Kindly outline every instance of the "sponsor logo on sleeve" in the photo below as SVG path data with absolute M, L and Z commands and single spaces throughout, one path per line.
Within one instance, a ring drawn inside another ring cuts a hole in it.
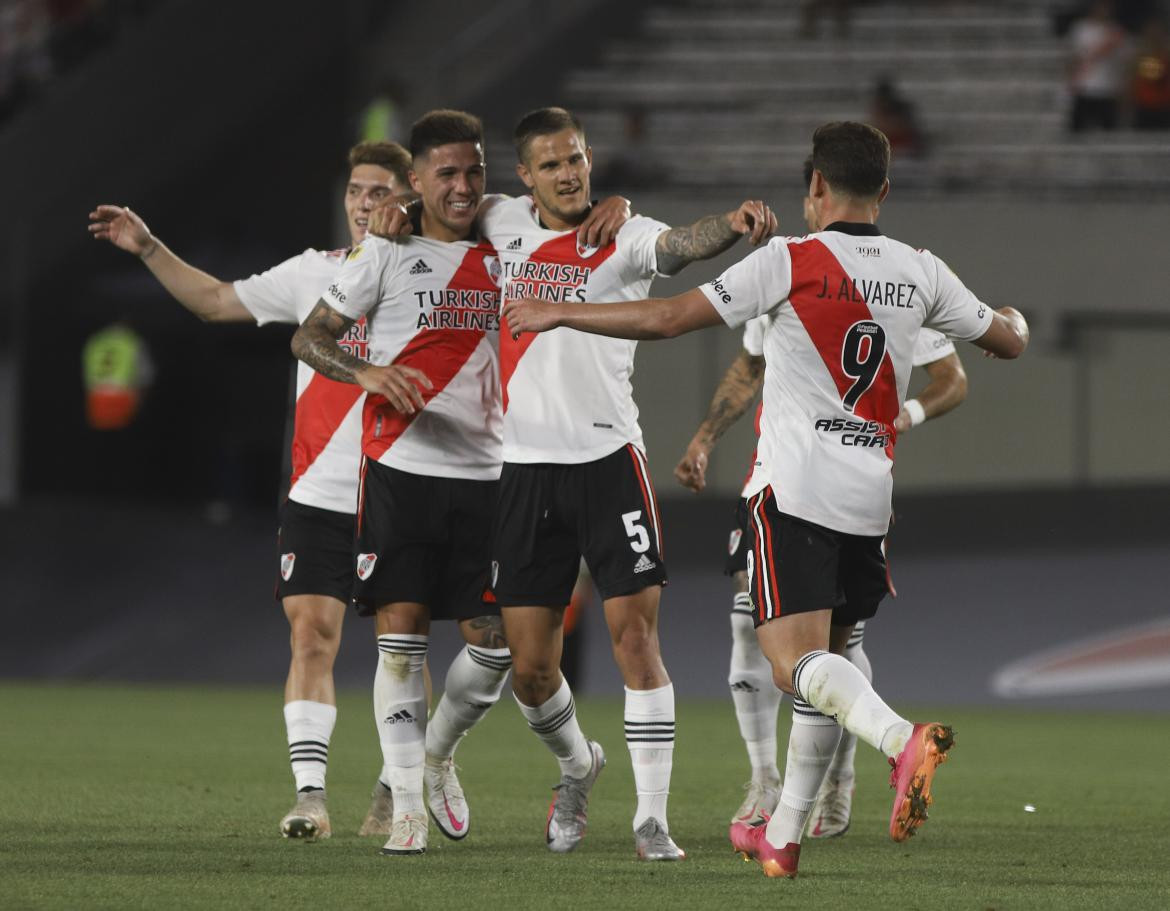
M 363 581 L 367 580 L 373 572 L 378 556 L 374 553 L 360 554 L 359 552 L 357 559 L 356 573 L 359 579 Z
M 343 304 L 347 301 L 347 296 L 341 289 L 337 283 L 331 284 L 327 290 L 328 295 L 335 299 L 339 303 Z
M 283 580 L 287 582 L 293 574 L 296 556 L 294 552 L 281 554 L 280 569 L 280 574 Z
M 724 304 L 729 304 L 733 300 L 724 283 L 724 277 L 721 276 L 709 283 L 712 288 Z
M 346 261 L 355 261 L 361 254 L 364 247 L 360 244 L 353 248 L 346 258 Z

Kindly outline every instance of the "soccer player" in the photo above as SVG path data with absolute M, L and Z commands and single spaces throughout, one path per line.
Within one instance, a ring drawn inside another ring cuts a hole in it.
M 685 856 L 668 835 L 667 806 L 675 727 L 673 689 L 660 655 L 657 631 L 660 588 L 666 582 L 657 504 L 649 476 L 630 383 L 635 345 L 560 331 L 543 336 L 502 337 L 500 357 L 504 413 L 504 461 L 492 556 L 492 588 L 501 610 L 513 660 L 513 691 L 529 726 L 559 760 L 561 772 L 546 825 L 546 840 L 552 852 L 572 851 L 584 836 L 588 794 L 606 760 L 601 746 L 581 733 L 570 688 L 560 673 L 563 618 L 583 555 L 603 600 L 617 663 L 625 682 L 625 731 L 636 783 L 637 807 L 633 822 L 637 857 L 647 860 L 677 860 Z M 683 229 L 635 215 L 603 246 L 581 245 L 576 230 L 589 213 L 592 155 L 579 120 L 563 108 L 544 108 L 522 117 L 514 132 L 519 174 L 532 196 L 491 202 L 480 219 L 504 266 L 504 301 L 536 296 L 554 303 L 584 300 L 611 302 L 643 298 L 656 274 L 673 274 L 690 262 L 719 254 L 746 234 L 757 244 L 773 231 L 776 219 L 763 203 L 750 200 L 727 214 L 708 216 Z
M 299 364 L 289 493 L 280 509 L 279 564 L 276 592 L 290 625 L 290 666 L 285 688 L 284 712 L 290 760 L 297 793 L 295 805 L 280 822 L 283 836 L 310 841 L 331 836 L 325 790 L 328 750 L 337 714 L 332 670 L 339 646 L 344 615 L 353 590 L 353 546 L 363 392 L 320 376 Z M 298 323 L 307 316 L 350 252 L 308 249 L 260 274 L 235 282 L 225 282 L 186 263 L 150 232 L 142 219 L 128 208 L 103 204 L 90 213 L 90 234 L 139 257 L 174 299 L 203 320 L 213 322 Z M 349 150 L 349 177 L 343 200 L 351 243 L 356 246 L 365 236 L 371 210 L 386 199 L 408 191 L 409 152 L 395 142 L 364 142 Z M 372 803 L 359 834 L 388 834 L 391 808 L 389 787 L 376 783 Z M 363 321 L 352 326 L 341 342 L 355 354 L 364 354 L 368 341 Z
M 856 622 L 873 616 L 888 587 L 882 543 L 890 519 L 895 423 L 904 400 L 914 343 L 922 325 L 976 344 L 998 358 L 1017 358 L 1028 345 L 1028 323 L 1010 306 L 996 311 L 976 298 L 937 257 L 883 236 L 876 224 L 877 210 L 888 191 L 889 143 L 880 131 L 861 123 L 839 122 L 822 125 L 813 135 L 813 175 L 808 193 L 821 231 L 801 238 L 776 238 L 708 284 L 668 299 L 627 301 L 605 307 L 524 299 L 505 305 L 509 334 L 518 337 L 563 327 L 622 338 L 667 338 L 710 325 L 738 325 L 765 313 L 774 317 L 765 337 L 764 409 L 759 453 L 748 494 L 754 545 L 747 565 L 758 639 L 778 687 L 793 696 L 798 723 L 792 727 L 781 801 L 767 825 L 732 827 L 733 846 L 760 863 L 768 877 L 796 876 L 801 834 L 840 737 L 839 724 L 890 758 L 896 794 L 888 830 L 896 842 L 909 838 L 925 819 L 935 772 L 954 742 L 952 728 L 938 723 L 914 724 L 898 715 L 876 693 L 864 675 L 842 655 Z M 907 654 L 906 661 L 922 663 L 922 656 Z
M 375 715 L 395 805 L 391 835 L 382 851 L 389 855 L 421 855 L 428 844 L 423 779 L 431 776 L 434 752 L 442 756 L 446 788 L 430 783 L 432 795 L 443 792 L 447 799 L 429 804 L 437 825 L 449 838 L 463 839 L 470 819 L 450 759 L 458 738 L 498 700 L 511 663 L 497 611 L 484 603 L 490 557 L 489 544 L 501 465 L 498 347 L 500 266 L 494 250 L 473 233 L 484 188 L 483 136 L 479 119 L 463 112 L 438 110 L 426 114 L 412 126 L 410 185 L 423 201 L 413 236 L 394 242 L 372 236 L 353 250 L 335 280 L 293 338 L 292 349 L 299 359 L 331 379 L 366 390 L 359 512 L 356 599 L 361 614 L 374 614 L 380 659 L 374 689 Z M 460 699 L 444 698 L 428 727 L 422 671 L 432 619 L 456 619 L 468 644 L 450 675 L 468 678 Z M 363 316 L 370 320 L 370 361 L 350 355 L 337 341 Z
M 744 799 L 730 821 L 754 824 L 770 817 L 780 797 L 781 783 L 776 754 L 776 726 L 782 692 L 773 685 L 771 667 L 761 651 L 755 634 L 747 574 L 747 555 L 752 547 L 746 494 L 737 501 L 724 572 L 731 577 L 735 591 L 731 614 L 732 646 L 728 680 L 739 727 L 753 769 Z M 718 440 L 744 413 L 763 387 L 764 370 L 763 341 L 771 317 L 763 316 L 749 320 L 744 327 L 743 349 L 718 384 L 707 413 L 675 469 L 676 480 L 696 493 L 705 489 L 708 459 Z M 894 424 L 899 432 L 954 409 L 966 398 L 967 378 L 953 344 L 942 334 L 923 328 L 916 340 L 912 364 L 925 369 L 930 379 L 916 399 L 906 400 Z M 843 835 L 849 826 L 853 793 L 856 736 L 845 731 L 812 812 L 808 836 L 822 838 Z M 858 622 L 843 654 L 872 681 L 871 665 L 863 647 L 865 621 Z M 810 234 L 819 230 L 810 198 L 803 196 L 803 214 Z M 803 170 L 805 193 L 812 181 L 812 157 L 807 158 Z M 755 427 L 758 438 L 763 405 L 756 408 Z M 750 468 L 743 489 L 751 482 Z

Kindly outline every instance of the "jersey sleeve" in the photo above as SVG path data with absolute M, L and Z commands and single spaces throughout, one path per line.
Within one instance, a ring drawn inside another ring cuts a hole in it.
M 947 337 L 932 329 L 922 328 L 919 333 L 915 346 L 911 363 L 915 367 L 921 367 L 939 360 L 954 353 L 955 349 L 954 345 Z
M 299 322 L 296 308 L 301 259 L 313 253 L 310 249 L 301 254 L 293 257 L 259 274 L 233 282 L 233 288 L 238 298 L 260 326 L 274 322 L 295 324 Z
M 663 275 L 657 270 L 657 257 L 656 246 L 658 238 L 663 232 L 670 230 L 670 226 L 651 218 L 635 215 L 628 220 L 619 230 L 615 239 L 617 254 L 628 264 L 634 272 L 642 276 L 651 277 Z
M 786 238 L 774 238 L 765 246 L 755 251 L 713 280 L 698 288 L 715 308 L 728 326 L 735 327 L 773 310 L 786 300 L 791 290 L 792 263 Z
M 980 301 L 958 278 L 941 259 L 934 257 L 937 273 L 934 299 L 928 303 L 924 325 L 943 333 L 951 338 L 966 341 L 972 341 L 981 337 L 991 325 L 995 314 L 992 308 Z
M 768 320 L 766 316 L 749 319 L 744 326 L 743 339 L 743 348 L 750 355 L 757 357 L 763 356 L 763 344 Z
M 357 320 L 364 316 L 377 305 L 382 296 L 383 276 L 393 265 L 399 254 L 400 244 L 377 237 L 368 236 L 350 252 L 334 280 L 323 294 L 323 298 L 331 307 L 350 319 Z

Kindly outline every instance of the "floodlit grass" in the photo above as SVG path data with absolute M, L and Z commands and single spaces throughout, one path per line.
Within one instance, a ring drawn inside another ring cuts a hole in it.
M 891 798 L 884 759 L 861 745 L 853 826 L 845 838 L 806 842 L 797 881 L 770 881 L 732 854 L 726 838 L 727 818 L 739 802 L 747 768 L 729 700 L 681 703 L 670 817 L 672 834 L 690 855 L 683 864 L 636 863 L 630 826 L 633 791 L 619 700 L 580 700 L 582 727 L 605 746 L 610 761 L 592 796 L 588 837 L 574 854 L 554 857 L 543 845 L 543 826 L 556 764 L 523 723 L 508 697 L 461 746 L 458 758 L 473 811 L 472 834 L 462 843 L 447 842 L 432 825 L 429 853 L 420 857 L 381 857 L 379 840 L 355 836 L 380 762 L 367 694 L 344 693 L 330 754 L 329 795 L 334 837 L 317 845 L 289 843 L 277 836 L 277 822 L 293 801 L 278 690 L 0 684 L 0 765 L 5 792 L 0 807 L 0 908 L 286 908 L 495 909 L 724 908 L 1133 909 L 1170 907 L 1170 717 L 959 710 L 917 714 L 955 724 L 958 746 L 936 780 L 934 817 L 908 845 L 895 845 L 885 835 Z

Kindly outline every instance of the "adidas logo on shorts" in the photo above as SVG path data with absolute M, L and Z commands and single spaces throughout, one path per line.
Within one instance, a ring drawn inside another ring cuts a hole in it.
M 409 273 L 411 275 L 417 275 L 429 273 L 433 271 L 421 258 L 410 268 Z
M 643 553 L 639 558 L 634 567 L 634 573 L 646 572 L 655 568 L 656 564 L 652 561 Z
M 522 246 L 522 238 L 518 237 L 507 244 L 506 248 L 507 250 L 512 251 L 520 250 Z

